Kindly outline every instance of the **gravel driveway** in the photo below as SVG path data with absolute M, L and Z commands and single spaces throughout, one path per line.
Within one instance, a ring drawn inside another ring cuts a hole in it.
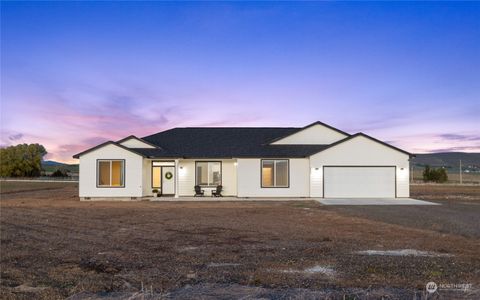
M 459 235 L 466 237 L 480 238 L 480 187 L 450 187 L 451 190 L 458 189 L 458 191 L 450 192 L 442 186 L 432 193 L 432 187 L 427 192 L 423 190 L 427 187 L 421 186 L 412 186 L 412 198 L 427 200 L 443 205 L 429 206 L 325 206 L 325 209 L 346 215 L 408 227 L 431 230 L 441 233 Z

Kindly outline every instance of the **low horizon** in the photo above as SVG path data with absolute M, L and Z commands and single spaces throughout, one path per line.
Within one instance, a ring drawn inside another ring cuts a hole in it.
M 77 162 L 72 155 L 109 140 L 118 140 L 130 135 L 141 137 L 176 127 L 302 127 L 316 121 L 320 121 L 351 134 L 362 132 L 412 153 L 480 152 L 480 79 L 480 2 L 446 3 L 337 3 L 333 2 L 265 3 L 75 2 L 12 2 L 1 2 L 1 130 L 0 143 L 2 147 L 23 143 L 41 143 L 49 153 L 44 159 L 70 163 Z

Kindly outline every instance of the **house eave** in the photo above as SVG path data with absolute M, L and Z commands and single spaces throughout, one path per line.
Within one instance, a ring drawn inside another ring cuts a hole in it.
M 73 155 L 73 158 L 78 159 L 83 155 L 91 152 L 101 148 L 108 145 L 114 145 L 123 149 L 131 152 L 140 156 L 145 157 L 147 157 L 131 148 L 126 147 L 116 142 L 112 141 L 107 141 L 94 147 L 88 149 L 82 152 Z

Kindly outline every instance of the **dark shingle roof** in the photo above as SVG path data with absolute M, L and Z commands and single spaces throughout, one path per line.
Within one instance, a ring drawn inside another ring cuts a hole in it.
M 117 142 L 109 141 L 75 155 L 74 158 L 78 158 L 84 154 L 109 144 L 113 144 L 142 156 L 152 158 L 295 158 L 308 157 L 323 150 L 334 147 L 357 137 L 362 136 L 396 150 L 412 156 L 410 153 L 361 133 L 352 135 L 320 122 L 316 122 L 302 128 L 283 127 L 197 127 L 175 128 L 147 136 L 141 139 L 134 136 L 130 136 Z M 329 145 L 288 145 L 270 144 L 273 142 L 307 128 L 317 124 L 323 125 L 344 134 L 345 138 Z M 131 138 L 137 139 L 159 148 L 127 148 L 119 143 Z
M 140 151 L 147 156 L 166 157 L 207 158 L 255 157 L 306 157 L 327 147 L 327 145 L 268 145 L 271 141 L 296 132 L 302 128 L 291 128 L 241 127 L 215 127 L 211 128 L 197 127 L 189 128 L 176 128 L 141 138 L 162 148 L 157 153 L 155 149 L 134 149 Z

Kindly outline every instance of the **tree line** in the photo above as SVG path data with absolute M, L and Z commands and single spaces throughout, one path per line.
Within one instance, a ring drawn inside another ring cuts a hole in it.
M 35 177 L 41 175 L 42 168 L 41 163 L 44 157 L 47 153 L 45 147 L 39 144 L 18 144 L 20 145 L 6 147 L 0 149 L 0 176 L 5 177 Z
M 42 175 L 42 165 L 43 157 L 48 153 L 43 145 L 37 143 L 35 144 L 21 144 L 4 148 L 0 148 L 0 177 L 37 177 Z M 49 176 L 56 177 L 68 177 L 67 170 L 58 169 Z

